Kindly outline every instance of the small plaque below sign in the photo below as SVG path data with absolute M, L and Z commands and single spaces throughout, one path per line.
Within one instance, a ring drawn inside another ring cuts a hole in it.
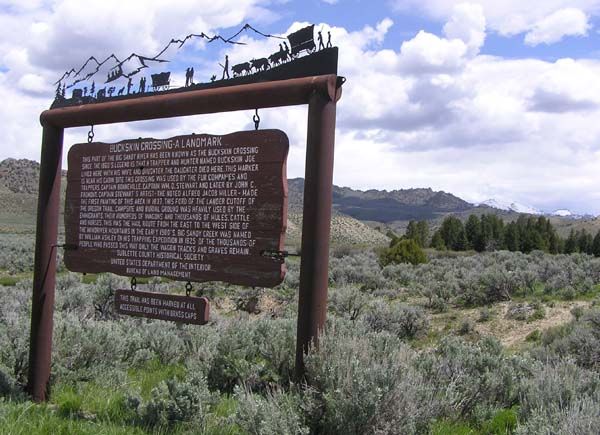
M 209 304 L 208 299 L 201 297 L 197 297 L 126 290 L 115 290 L 115 308 L 118 313 L 127 315 L 199 325 L 206 324 L 209 319 Z

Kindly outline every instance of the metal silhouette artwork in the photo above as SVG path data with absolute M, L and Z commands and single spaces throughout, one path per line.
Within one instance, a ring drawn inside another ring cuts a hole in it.
M 225 58 L 225 65 L 218 64 L 223 67 L 223 73 L 222 80 L 226 79 L 225 78 L 226 75 L 228 80 L 230 78 L 228 70 L 229 70 L 229 62 L 228 55 L 226 55 Z
M 68 71 L 55 83 L 56 87 L 55 97 L 52 107 L 60 107 L 93 103 L 113 99 L 133 98 L 153 93 L 175 92 L 295 78 L 327 74 L 337 74 L 337 47 L 333 47 L 331 40 L 331 32 L 327 31 L 327 42 L 323 40 L 322 30 L 317 31 L 317 39 L 315 43 L 314 25 L 310 25 L 291 33 L 284 37 L 263 33 L 246 23 L 237 33 L 227 38 L 218 35 L 210 36 L 204 33 L 188 35 L 181 39 L 171 39 L 168 44 L 153 57 L 143 56 L 133 53 L 123 60 L 112 54 L 100 62 L 92 55 L 78 70 L 72 69 Z M 162 57 L 171 46 L 179 50 L 190 40 L 198 38 L 203 39 L 210 43 L 216 41 L 226 44 L 247 45 L 247 43 L 235 39 L 244 31 L 251 31 L 263 37 L 279 39 L 278 49 L 270 54 L 266 54 L 249 59 L 236 59 L 231 62 L 227 53 L 223 62 L 218 64 L 221 69 L 220 73 L 211 74 L 208 81 L 194 81 L 195 70 L 193 65 L 185 69 L 185 83 L 174 81 L 170 71 L 159 70 L 150 74 L 143 71 L 171 61 Z M 95 88 L 99 74 L 106 74 L 99 80 L 107 86 Z M 70 89 L 70 98 L 66 98 L 67 89 Z

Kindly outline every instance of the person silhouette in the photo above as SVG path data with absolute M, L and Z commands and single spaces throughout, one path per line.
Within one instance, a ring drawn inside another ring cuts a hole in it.
M 228 55 L 226 55 L 225 58 L 225 63 L 223 67 L 223 73 L 222 80 L 226 78 L 225 77 L 226 75 L 228 80 L 230 78 L 228 70 L 229 68 L 229 64 Z
M 328 37 L 326 45 L 327 48 L 331 48 L 332 47 L 331 38 L 331 32 L 329 31 L 327 32 L 328 36 Z
M 95 95 L 95 80 L 92 84 L 90 92 L 90 96 L 91 94 L 92 96 Z
M 131 92 L 132 84 L 132 80 L 129 76 L 127 86 L 127 94 L 129 95 Z
M 318 41 L 319 45 L 318 49 L 321 50 L 325 48 L 323 42 L 322 32 L 320 31 L 318 31 Z
M 194 69 L 192 66 L 190 69 L 190 83 L 188 84 L 192 85 L 194 84 L 193 79 L 194 73 Z
M 144 93 L 145 91 L 145 77 L 141 77 L 140 79 L 138 91 L 140 93 Z

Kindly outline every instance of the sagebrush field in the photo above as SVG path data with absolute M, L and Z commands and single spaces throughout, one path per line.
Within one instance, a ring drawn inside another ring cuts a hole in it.
M 594 434 L 600 426 L 600 259 L 585 254 L 551 255 L 537 251 L 527 254 L 502 251 L 491 253 L 428 253 L 429 263 L 416 266 L 403 264 L 381 267 L 374 251 L 343 249 L 331 256 L 328 324 L 319 346 L 307 357 L 307 378 L 300 383 L 293 380 L 299 263 L 289 261 L 287 279 L 276 289 L 248 289 L 211 283 L 194 285 L 195 294 L 210 297 L 212 322 L 202 327 L 118 316 L 112 311 L 113 290 L 130 287 L 127 279 L 109 275 L 81 275 L 60 271 L 57 284 L 51 400 L 47 405 L 35 405 L 21 392 L 27 376 L 33 241 L 30 235 L 1 235 L 0 240 L 0 395 L 0 434 L 63 433 L 356 434 Z M 154 291 L 183 293 L 184 284 L 153 278 L 137 288 Z

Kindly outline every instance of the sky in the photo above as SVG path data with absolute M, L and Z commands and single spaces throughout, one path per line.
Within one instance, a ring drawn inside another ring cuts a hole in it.
M 324 34 L 330 30 L 333 44 L 340 48 L 339 73 L 347 78 L 337 110 L 334 183 L 358 189 L 401 189 L 423 187 L 446 191 L 474 203 L 491 199 L 524 204 L 545 211 L 568 209 L 578 214 L 600 214 L 600 0 L 470 0 L 297 0 L 127 0 L 0 0 L 0 160 L 9 157 L 40 160 L 41 128 L 38 115 L 52 104 L 57 81 L 66 70 L 80 67 L 92 54 L 100 60 L 113 53 L 122 59 L 133 52 L 152 57 L 172 39 L 195 33 L 234 35 L 246 22 L 264 33 L 284 36 L 312 22 Z M 211 74 L 221 74 L 219 64 L 227 53 L 232 64 L 276 52 L 280 41 L 247 31 L 239 36 L 244 46 L 194 40 L 180 50 L 164 53 L 170 61 L 155 68 L 172 71 L 172 85 L 184 85 L 186 67 L 195 67 L 195 81 L 208 81 Z M 160 138 L 193 133 L 223 134 L 253 128 L 251 111 L 162 120 L 95 126 L 96 141 L 113 142 L 142 136 Z M 288 177 L 304 176 L 307 107 L 260 110 L 261 128 L 279 128 L 289 135 L 291 148 L 288 160 Z M 64 164 L 69 146 L 86 140 L 88 127 L 66 130 Z

